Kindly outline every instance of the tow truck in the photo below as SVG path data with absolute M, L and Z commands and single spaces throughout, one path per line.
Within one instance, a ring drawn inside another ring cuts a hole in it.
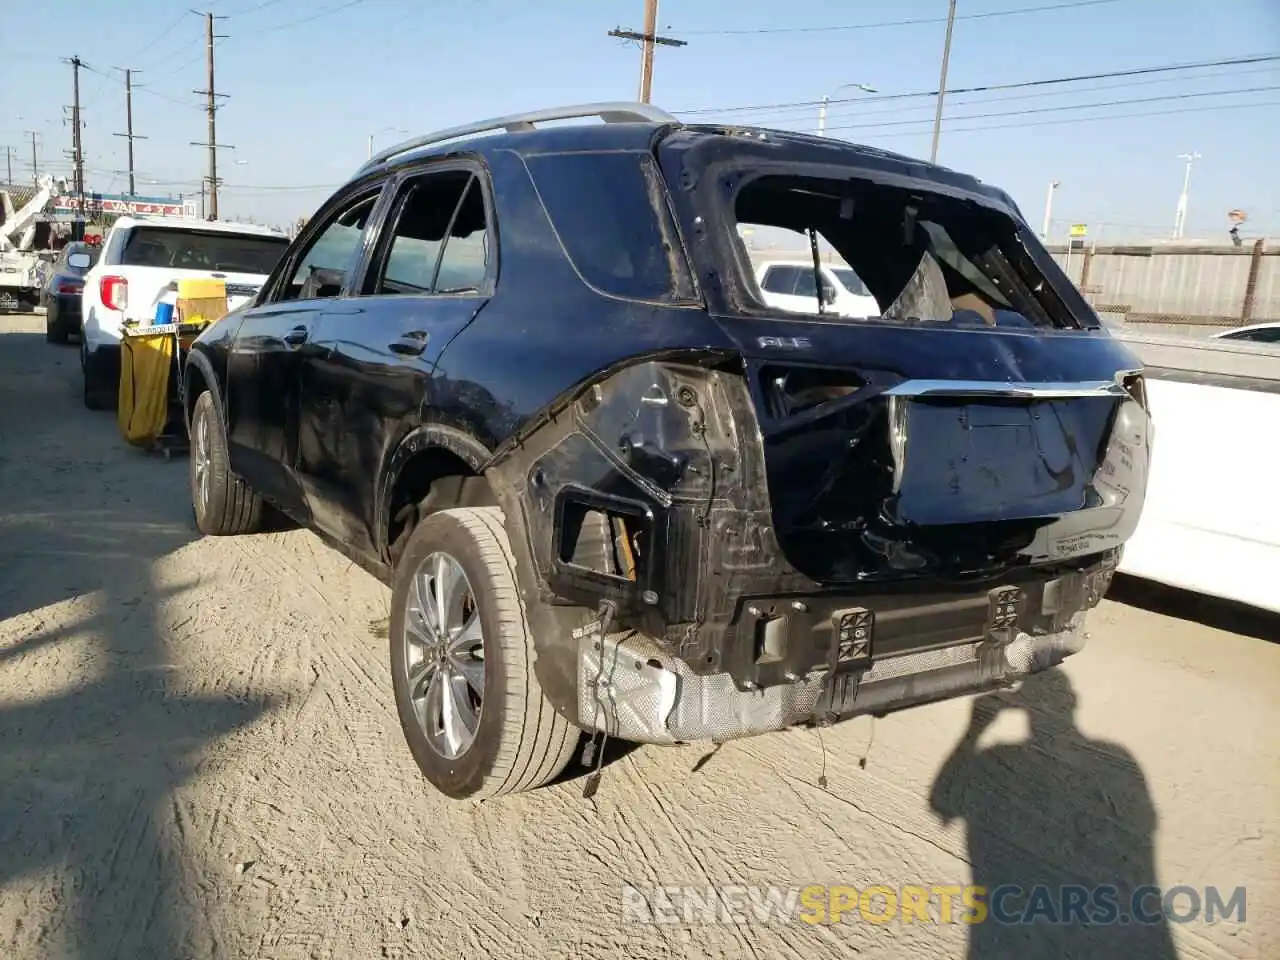
M 8 190 L 0 190 L 0 202 L 3 208 L 3 220 L 0 224 L 0 311 L 31 310 L 38 304 L 40 291 L 48 277 L 50 266 L 52 227 L 43 215 L 54 197 L 66 191 L 66 179 L 48 175 L 39 179 L 35 194 L 22 208 L 15 211 L 13 200 Z

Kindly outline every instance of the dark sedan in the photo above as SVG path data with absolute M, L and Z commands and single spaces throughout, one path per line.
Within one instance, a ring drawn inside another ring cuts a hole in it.
M 79 335 L 81 327 L 81 298 L 84 276 L 97 260 L 100 251 L 96 246 L 81 242 L 68 243 L 59 255 L 52 274 L 41 295 L 41 299 L 46 309 L 46 334 L 48 342 L 66 344 L 71 334 Z

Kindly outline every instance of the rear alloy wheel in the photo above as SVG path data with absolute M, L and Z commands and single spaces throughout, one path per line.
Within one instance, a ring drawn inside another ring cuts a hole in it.
M 261 498 L 254 494 L 243 480 L 231 472 L 226 446 L 226 438 L 220 415 L 212 393 L 206 390 L 196 399 L 191 419 L 190 438 L 189 474 L 192 503 L 197 529 L 208 535 L 232 535 L 256 532 L 260 528 L 263 505 Z
M 396 705 L 407 744 L 423 775 L 441 792 L 453 798 L 481 799 L 533 789 L 555 778 L 568 763 L 578 743 L 578 731 L 547 702 L 534 674 L 532 641 L 516 581 L 515 566 L 499 508 L 448 509 L 431 515 L 411 533 L 399 563 L 393 585 L 390 654 Z

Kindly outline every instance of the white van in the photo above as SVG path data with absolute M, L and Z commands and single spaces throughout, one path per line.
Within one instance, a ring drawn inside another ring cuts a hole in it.
M 812 261 L 775 261 L 759 264 L 756 273 L 756 279 L 765 303 L 789 312 L 816 314 L 818 309 L 814 267 Z M 821 263 L 819 269 L 823 279 L 825 312 L 848 318 L 880 317 L 882 309 L 851 268 L 846 266 Z

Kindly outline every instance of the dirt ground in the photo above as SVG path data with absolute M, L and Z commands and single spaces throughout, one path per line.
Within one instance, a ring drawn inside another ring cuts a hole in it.
M 613 957 L 983 957 L 1172 955 L 1162 938 L 1125 927 L 1008 928 L 852 918 L 840 925 L 625 922 L 622 885 L 851 885 L 1065 883 L 1247 888 L 1247 919 L 1166 925 L 1180 958 L 1280 957 L 1280 629 L 1275 620 L 1123 582 L 1092 618 L 1089 646 L 1065 668 L 982 707 L 1007 706 L 974 743 L 969 699 L 889 717 L 702 748 L 640 748 L 612 759 L 595 798 L 583 800 L 580 768 L 552 788 L 488 804 L 448 803 L 422 782 L 402 741 L 390 695 L 386 645 L 369 627 L 387 614 L 387 591 L 301 530 L 225 539 L 198 538 L 190 518 L 184 459 L 168 462 L 126 447 L 111 416 L 81 407 L 76 348 L 46 345 L 40 317 L 0 317 L 0 956 L 22 960 L 138 958 Z

